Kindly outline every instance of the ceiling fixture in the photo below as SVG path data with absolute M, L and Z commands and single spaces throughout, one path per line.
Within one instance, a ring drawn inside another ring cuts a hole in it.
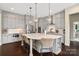
M 37 13 L 37 3 L 35 3 L 35 17 L 34 21 L 37 22 L 38 22 Z
M 49 17 L 48 21 L 50 22 L 51 21 L 51 17 L 50 8 L 50 2 L 48 6 L 49 8 Z
M 49 17 L 50 25 L 54 25 L 53 22 L 54 21 L 50 18 L 52 17 L 51 14 L 52 10 L 50 10 L 50 2 L 49 4 Z
M 48 31 L 55 32 L 55 24 L 54 24 L 52 19 L 51 18 L 52 16 L 51 15 L 50 4 L 49 2 L 48 6 L 49 4 L 49 19 L 48 20 L 50 23 L 47 29 Z
M 30 19 L 29 24 L 32 25 L 31 15 L 31 11 L 32 7 L 29 7 L 30 11 Z
M 35 16 L 34 20 L 35 24 L 35 32 L 38 32 L 38 22 L 37 11 L 37 3 L 35 3 Z

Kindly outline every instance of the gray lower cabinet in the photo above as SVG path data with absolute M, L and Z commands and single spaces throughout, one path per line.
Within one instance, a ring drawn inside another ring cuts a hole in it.
M 53 51 L 52 52 L 56 54 L 59 54 L 61 51 L 61 38 L 57 39 L 56 39 L 53 45 Z

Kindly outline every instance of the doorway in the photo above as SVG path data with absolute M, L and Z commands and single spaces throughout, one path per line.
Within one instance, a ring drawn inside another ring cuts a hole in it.
M 69 20 L 70 18 L 69 22 L 70 20 L 70 53 L 74 55 L 79 55 L 78 51 L 79 53 L 78 48 L 79 50 L 79 13 L 77 13 L 69 15 Z

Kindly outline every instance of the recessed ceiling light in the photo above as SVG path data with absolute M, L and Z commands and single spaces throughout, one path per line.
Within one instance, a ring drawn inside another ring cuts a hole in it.
M 14 8 L 9 8 L 12 10 L 14 10 Z

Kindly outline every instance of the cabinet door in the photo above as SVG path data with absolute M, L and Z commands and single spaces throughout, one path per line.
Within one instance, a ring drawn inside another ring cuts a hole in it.
M 61 38 L 57 39 L 56 41 L 57 45 L 56 43 L 57 48 L 61 48 Z
M 53 53 L 57 54 L 60 53 L 61 49 L 61 39 L 56 39 L 54 43 L 53 49 Z

